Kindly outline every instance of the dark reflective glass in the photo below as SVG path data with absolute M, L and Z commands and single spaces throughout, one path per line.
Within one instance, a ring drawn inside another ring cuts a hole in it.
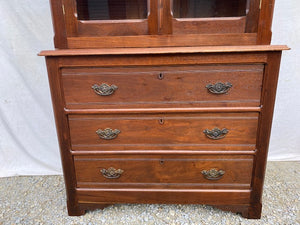
M 112 20 L 133 19 L 143 19 L 147 17 L 147 0 L 76 0 L 77 4 L 77 12 L 79 20 Z
M 246 16 L 247 0 L 173 0 L 173 14 L 175 18 L 199 18 L 220 17 L 229 17 Z

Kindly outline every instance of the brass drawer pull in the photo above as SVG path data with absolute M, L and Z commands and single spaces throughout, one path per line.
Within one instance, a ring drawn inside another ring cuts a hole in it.
M 206 129 L 203 131 L 206 136 L 211 139 L 218 140 L 224 138 L 229 131 L 229 130 L 225 128 L 223 129 L 222 130 L 218 128 L 213 128 L 215 129 L 211 130 Z
M 98 129 L 96 132 L 96 133 L 101 139 L 110 140 L 115 139 L 121 131 L 117 129 L 113 130 L 111 128 L 107 128 L 104 130 Z
M 113 94 L 118 88 L 117 86 L 113 84 L 114 85 L 109 85 L 105 83 L 103 83 L 100 85 L 94 84 L 92 87 L 92 88 L 96 94 L 100 95 L 101 96 L 108 96 Z
M 110 179 L 116 179 L 120 177 L 124 171 L 121 169 L 116 169 L 112 167 L 111 167 L 107 169 L 101 169 L 101 172 L 104 177 Z
M 218 180 L 222 178 L 225 173 L 226 172 L 222 170 L 218 170 L 214 168 L 212 169 L 211 169 L 207 171 L 208 170 L 204 170 L 200 173 L 202 173 L 206 179 L 211 180 Z
M 215 94 L 223 94 L 227 93 L 232 86 L 233 85 L 229 82 L 223 83 L 219 82 L 213 85 L 214 84 L 208 84 L 206 87 L 210 93 Z

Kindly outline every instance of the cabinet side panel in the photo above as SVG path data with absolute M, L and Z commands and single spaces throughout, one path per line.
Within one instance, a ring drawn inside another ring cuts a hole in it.
M 261 101 L 262 109 L 259 121 L 259 125 L 257 137 L 257 149 L 258 149 L 255 162 L 253 174 L 253 178 L 252 182 L 253 190 L 251 194 L 251 203 L 255 205 L 261 205 L 261 202 L 263 187 L 265 173 L 267 158 L 269 143 L 273 114 L 277 85 L 279 70 L 280 67 L 281 51 L 275 52 L 268 53 L 268 59 L 266 64 L 264 77 L 263 84 L 262 99 Z M 260 214 L 259 209 L 257 213 Z
M 58 58 L 52 57 L 47 57 L 46 60 L 47 65 L 49 82 L 55 118 L 58 138 L 59 141 L 61 157 L 63 168 L 65 182 L 69 215 L 78 215 L 82 214 L 78 207 L 76 194 L 75 190 L 76 180 L 73 161 L 72 156 L 70 152 L 69 134 L 69 130 L 67 117 L 64 113 L 64 105 L 62 93 L 61 89 L 60 74 L 59 66 L 58 62 Z

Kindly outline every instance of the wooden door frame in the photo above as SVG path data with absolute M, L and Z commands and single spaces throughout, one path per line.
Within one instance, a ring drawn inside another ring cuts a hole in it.
M 272 34 L 271 30 L 274 5 L 274 0 L 252 0 L 249 7 L 250 11 L 247 16 L 246 33 L 211 34 L 177 35 L 171 35 L 172 31 L 172 16 L 169 9 L 171 6 L 170 1 L 162 0 L 153 0 L 149 2 L 150 12 L 148 15 L 148 35 L 118 36 L 90 36 L 78 37 L 78 22 L 75 15 L 76 11 L 75 0 L 50 0 L 52 12 L 52 16 L 55 35 L 54 39 L 55 47 L 60 49 L 73 48 L 101 48 L 114 47 L 113 44 L 117 47 L 147 47 L 170 46 L 192 46 L 215 45 L 255 45 L 270 44 Z M 159 19 L 159 1 L 164 7 L 162 14 L 163 20 L 165 24 L 159 28 L 158 17 Z M 94 43 L 86 43 L 87 40 Z M 108 47 L 106 43 L 112 43 Z M 260 9 L 256 6 L 260 4 Z

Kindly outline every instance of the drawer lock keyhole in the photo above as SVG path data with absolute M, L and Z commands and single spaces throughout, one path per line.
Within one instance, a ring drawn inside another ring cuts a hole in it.
M 162 118 L 160 119 L 159 120 L 159 124 L 163 125 L 164 123 L 164 119 Z
M 163 165 L 164 164 L 164 160 L 160 160 L 160 164 Z
M 164 74 L 162 73 L 161 72 L 158 76 L 159 81 L 160 80 L 164 79 Z

